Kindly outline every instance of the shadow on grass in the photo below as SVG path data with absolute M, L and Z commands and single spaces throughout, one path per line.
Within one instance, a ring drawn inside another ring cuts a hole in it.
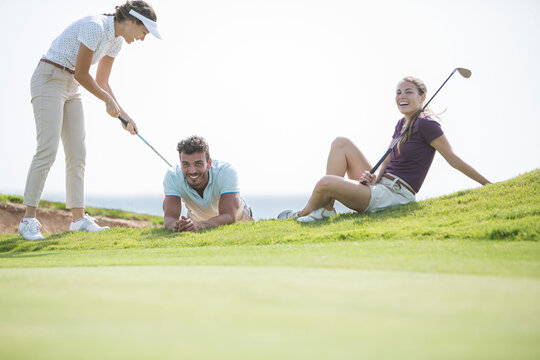
M 39 251 L 48 247 L 52 245 L 58 245 L 62 239 L 70 235 L 69 231 L 57 234 L 47 234 L 45 240 L 41 240 L 31 241 L 23 240 L 19 234 L 11 236 L 4 240 L 0 240 L 0 255 L 7 253 L 23 253 Z
M 0 255 L 13 254 L 30 253 L 45 250 L 55 250 L 56 247 L 61 247 L 64 245 L 73 243 L 84 242 L 85 234 L 75 234 L 68 231 L 63 233 L 53 234 L 45 234 L 45 240 L 28 241 L 22 239 L 21 235 L 15 234 L 8 236 L 3 236 L 0 242 Z M 119 228 L 108 231 L 104 233 L 100 233 L 101 237 L 99 241 L 105 247 L 109 246 L 116 247 L 118 240 L 118 236 L 130 237 L 130 233 L 134 232 L 137 242 L 153 241 L 155 239 L 164 239 L 173 240 L 177 238 L 196 236 L 198 234 L 188 233 L 175 233 L 163 228 L 147 227 L 148 228 L 131 229 Z M 199 234 L 204 233 L 202 230 Z
M 10 259 L 17 258 L 32 258 L 48 256 L 53 255 L 55 255 L 49 252 L 45 253 L 38 253 L 18 252 L 12 252 L 8 253 L 2 253 L 0 254 L 0 258 Z
M 162 227 L 155 227 L 151 228 L 145 228 L 141 231 L 140 236 L 147 238 L 145 239 L 150 239 L 158 237 L 163 238 L 175 238 L 179 237 L 186 236 L 193 233 L 185 232 L 174 232 L 170 230 L 166 229 Z M 199 231 L 199 233 L 202 233 L 206 231 L 206 228 L 205 230 Z
M 417 202 L 413 202 L 408 204 L 393 207 L 374 213 L 367 213 L 351 212 L 339 214 L 333 218 L 300 224 L 303 226 L 310 227 L 318 227 L 322 224 L 340 222 L 356 219 L 360 222 L 365 222 L 375 220 L 397 219 L 409 216 L 415 212 L 423 209 L 424 205 Z
M 28 243 L 27 241 L 18 238 L 12 240 L 4 241 L 0 243 L 0 254 L 4 253 L 21 253 L 39 251 L 48 247 L 52 245 L 58 245 L 58 241 L 45 240 L 39 241 L 32 241 L 32 243 Z

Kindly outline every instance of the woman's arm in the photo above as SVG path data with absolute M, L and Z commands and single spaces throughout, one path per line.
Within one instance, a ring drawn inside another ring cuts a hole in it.
M 465 162 L 453 152 L 452 148 L 445 135 L 441 135 L 441 136 L 431 142 L 430 145 L 438 151 L 452 167 L 453 167 L 472 179 L 483 185 L 490 184 L 492 183 L 484 177 L 473 168 Z
M 105 102 L 107 113 L 113 117 L 117 117 L 122 114 L 122 110 L 115 100 L 114 96 L 103 88 L 89 73 L 92 59 L 94 52 L 81 43 L 79 49 L 74 77 L 85 89 L 101 100 Z M 134 135 L 136 127 L 132 126 L 129 130 Z M 112 61 L 108 70 L 109 75 L 112 67 Z M 102 68 L 102 72 L 104 72 L 105 68 Z M 108 74 L 106 78 L 108 79 Z
M 375 182 L 376 183 L 380 180 L 382 176 L 386 171 L 387 165 L 388 165 L 390 161 L 391 153 L 387 155 L 387 156 L 382 163 L 379 168 Z M 389 147 L 393 144 L 394 140 L 392 140 L 392 141 L 389 146 Z
M 388 164 L 390 161 L 390 153 L 383 161 L 380 166 L 379 165 L 378 172 L 375 174 L 371 174 L 370 171 L 366 171 L 361 175 L 360 182 L 366 181 L 366 183 L 373 185 L 377 183 L 385 172 Z M 389 144 L 389 148 L 393 143 L 393 141 Z
M 114 58 L 109 56 L 105 56 L 99 61 L 96 73 L 96 81 L 99 86 L 103 89 L 113 98 L 120 109 L 120 114 L 128 123 L 127 127 L 122 124 L 131 134 L 136 134 L 138 130 L 135 123 L 120 105 L 115 96 L 108 82 L 111 72 L 114 61 Z
M 83 87 L 95 96 L 105 102 L 108 114 L 116 118 L 120 113 L 120 108 L 112 96 L 99 86 L 95 79 L 90 75 L 89 70 L 94 52 L 81 43 L 78 54 L 74 77 Z

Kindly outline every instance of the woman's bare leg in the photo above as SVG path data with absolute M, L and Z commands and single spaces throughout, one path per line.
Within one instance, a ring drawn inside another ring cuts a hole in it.
M 72 216 L 73 221 L 76 221 L 84 217 L 84 208 L 71 208 Z
M 35 207 L 27 205 L 25 211 L 24 217 L 27 218 L 35 218 L 36 216 L 37 211 L 37 207 Z
M 346 174 L 349 179 L 358 181 L 362 173 L 371 169 L 371 165 L 363 154 L 355 144 L 347 138 L 343 137 L 338 137 L 332 142 L 330 151 L 328 156 L 326 174 L 344 178 Z M 325 177 L 317 184 L 313 193 L 305 208 L 299 212 L 300 217 L 308 214 L 312 211 L 323 207 L 329 210 L 333 209 L 335 200 L 334 198 L 329 197 L 329 194 L 315 193 L 316 190 L 324 186 L 320 184 L 326 183 Z M 309 208 L 311 210 L 306 213 Z M 367 191 L 370 188 L 366 187 Z M 314 208 L 314 206 L 319 206 Z M 339 201 L 344 202 L 338 199 Z M 369 196 L 368 201 L 369 204 Z
M 299 217 L 306 216 L 313 211 L 321 208 L 332 209 L 335 200 L 339 201 L 349 208 L 360 212 L 366 209 L 369 204 L 371 196 L 371 191 L 369 186 L 365 186 L 354 180 L 348 180 L 342 177 L 333 175 L 326 175 L 317 183 L 309 200 L 305 208 L 298 212 Z
M 71 209 L 73 221 L 75 221 L 83 217 L 84 215 L 84 208 L 74 208 L 72 209 Z M 37 207 L 27 206 L 26 207 L 24 218 L 35 218 L 36 216 L 37 211 Z
M 337 137 L 332 143 L 327 162 L 326 175 L 334 175 L 344 177 L 345 175 L 352 180 L 359 180 L 361 175 L 365 171 L 369 171 L 372 167 L 366 158 L 356 145 L 349 139 L 342 137 Z

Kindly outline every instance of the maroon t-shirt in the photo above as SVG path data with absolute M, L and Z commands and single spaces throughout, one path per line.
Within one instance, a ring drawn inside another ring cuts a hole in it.
M 401 153 L 398 153 L 397 145 L 390 154 L 390 161 L 385 171 L 395 175 L 405 180 L 417 193 L 420 190 L 435 155 L 435 149 L 430 144 L 431 142 L 444 134 L 439 123 L 430 118 L 429 116 L 421 115 L 414 123 L 410 137 L 401 147 Z M 403 118 L 397 122 L 393 136 L 394 142 L 399 136 L 406 118 Z

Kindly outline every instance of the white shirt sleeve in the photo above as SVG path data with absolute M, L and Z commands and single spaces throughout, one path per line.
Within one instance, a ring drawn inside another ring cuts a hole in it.
M 237 172 L 232 166 L 228 166 L 224 168 L 219 172 L 218 180 L 218 184 L 220 191 L 221 195 L 228 193 L 238 193 L 240 192 Z
M 173 170 L 168 170 L 165 176 L 163 183 L 164 192 L 165 196 L 173 196 L 182 197 L 180 191 L 179 187 L 177 185 L 178 178 Z
M 84 44 L 86 47 L 95 52 L 97 49 L 100 43 L 104 39 L 105 35 L 103 27 L 92 21 L 90 21 L 85 23 L 80 27 L 79 32 L 77 36 L 77 40 Z

